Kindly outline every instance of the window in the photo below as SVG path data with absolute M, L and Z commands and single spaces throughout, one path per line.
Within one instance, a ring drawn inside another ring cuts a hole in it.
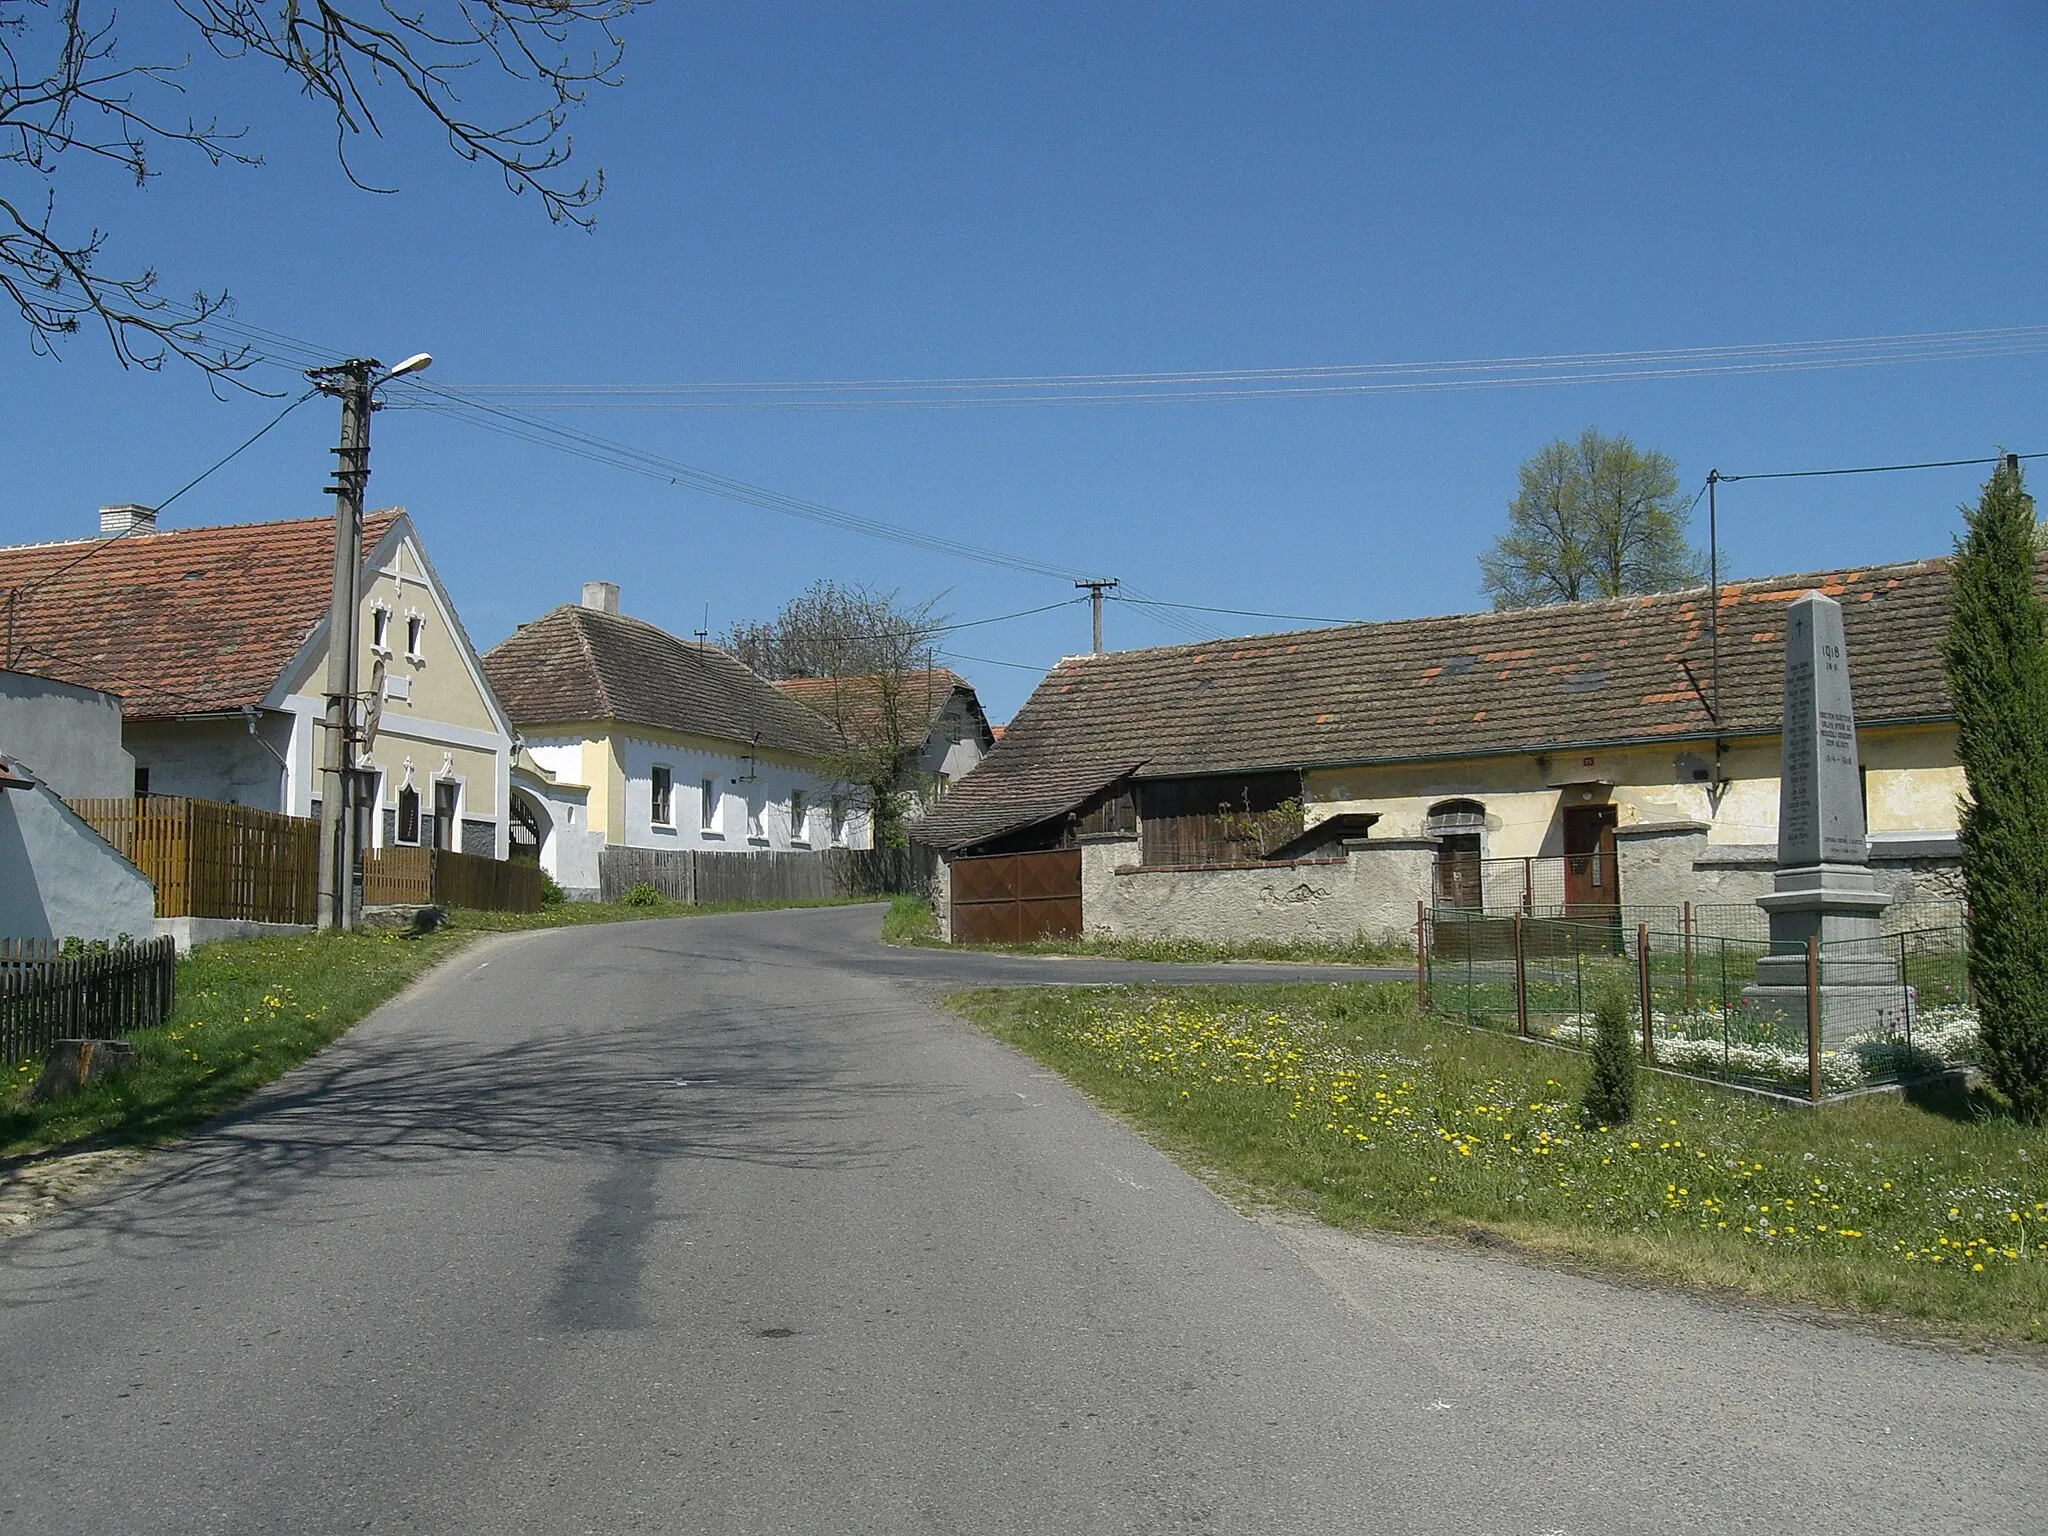
M 793 841 L 807 841 L 807 826 L 808 812 L 806 791 L 799 789 L 791 791 L 789 816 L 790 820 L 790 836 Z
M 456 852 L 460 846 L 458 810 L 460 791 L 459 783 L 438 780 L 435 784 L 435 846 L 443 851 Z
M 145 765 L 137 765 L 134 776 L 134 798 L 140 800 L 149 798 L 149 783 L 150 769 Z
M 752 840 L 764 840 L 764 833 L 761 808 L 754 803 L 750 793 L 746 801 L 746 829 L 748 838 Z
M 416 789 L 409 784 L 400 789 L 398 796 L 396 839 L 400 844 L 417 845 L 420 841 L 420 797 Z
M 372 626 L 371 643 L 374 650 L 389 652 L 389 623 L 391 615 L 390 610 L 381 606 L 372 609 Z
M 846 804 L 843 797 L 835 795 L 831 799 L 829 805 L 830 841 L 833 846 L 839 846 L 844 842 L 846 815 Z
M 651 771 L 651 818 L 654 825 L 673 826 L 672 807 L 672 780 L 671 769 L 665 765 L 655 765 Z
M 425 623 L 424 616 L 412 615 L 407 618 L 407 654 L 410 659 L 417 660 L 422 659 L 422 649 Z
M 709 777 L 701 780 L 700 795 L 700 830 L 706 833 L 715 834 L 719 831 L 719 794 L 715 781 Z

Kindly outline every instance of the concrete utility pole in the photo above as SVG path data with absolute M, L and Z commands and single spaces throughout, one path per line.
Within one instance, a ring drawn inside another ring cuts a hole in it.
M 329 629 L 317 918 L 321 929 L 351 929 L 355 922 L 354 884 L 357 859 L 353 797 L 358 598 L 364 495 L 368 474 L 371 379 L 381 365 L 372 359 L 353 359 L 334 367 L 310 371 L 309 375 L 324 392 L 340 397 L 342 409 L 340 438 L 333 484 L 327 488 L 335 497 L 335 539 Z
M 358 822 L 355 775 L 359 593 L 365 490 L 369 472 L 370 417 L 376 406 L 374 390 L 386 382 L 429 366 L 430 355 L 415 354 L 379 378 L 381 364 L 373 359 L 352 359 L 331 367 L 309 370 L 308 375 L 323 392 L 340 397 L 342 410 L 334 483 L 326 489 L 335 497 L 335 541 L 330 608 L 325 729 L 322 759 L 321 831 L 317 915 L 320 929 L 352 929 L 357 919 Z
M 1093 626 L 1093 654 L 1103 654 L 1102 614 L 1104 589 L 1116 589 L 1120 583 L 1115 579 L 1099 578 L 1090 580 L 1078 580 L 1074 583 L 1077 588 L 1090 590 Z

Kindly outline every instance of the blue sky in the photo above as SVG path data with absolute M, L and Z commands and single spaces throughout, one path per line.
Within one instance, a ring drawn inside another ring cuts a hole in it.
M 215 170 L 165 154 L 147 190 L 78 178 L 68 206 L 111 230 L 106 264 L 154 264 L 170 293 L 227 285 L 248 324 L 388 361 L 428 348 L 437 382 L 482 386 L 1017 375 L 1301 366 L 1715 345 L 2046 323 L 2048 21 L 2039 7 L 1437 7 L 1416 18 L 1387 7 L 701 7 L 662 3 L 627 22 L 626 80 L 575 118 L 577 157 L 608 176 L 595 234 L 557 228 L 396 110 L 365 164 L 399 194 L 355 192 L 334 167 L 329 129 L 257 66 L 194 62 L 193 103 L 250 126 L 265 167 Z M 1705 475 L 2048 450 L 2048 355 L 1884 367 L 1434 394 L 934 411 L 573 413 L 576 426 L 832 507 L 1122 580 L 1183 603 L 1374 619 L 1479 608 L 1477 554 L 1499 529 L 1521 459 L 1591 424 L 1672 453 L 1689 490 Z M 678 631 L 764 615 L 820 575 L 897 587 L 966 621 L 1068 598 L 1065 584 L 818 528 L 492 435 L 436 413 L 392 410 L 377 417 L 371 501 L 411 507 L 480 647 L 601 576 L 622 583 L 626 610 Z M 275 414 L 271 401 L 215 398 L 191 371 L 124 375 L 93 337 L 39 359 L 16 332 L 0 346 L 0 537 L 76 537 L 103 501 L 160 499 Z M 1942 553 L 1978 470 L 1729 486 L 1721 542 L 1738 575 Z M 321 513 L 334 410 L 316 401 L 164 515 L 169 526 Z M 1085 607 L 956 635 L 966 671 L 1000 720 L 1058 655 L 1087 646 Z M 123 12 L 127 58 L 186 51 L 166 15 Z M 1127 605 L 1107 620 L 1115 647 L 1181 638 Z

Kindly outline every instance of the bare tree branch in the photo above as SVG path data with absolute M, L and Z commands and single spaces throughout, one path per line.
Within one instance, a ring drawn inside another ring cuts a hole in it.
M 643 0 L 173 0 L 207 46 L 223 59 L 262 59 L 282 68 L 333 117 L 338 160 L 354 185 L 373 191 L 350 158 L 355 140 L 384 133 L 376 107 L 387 97 L 426 115 L 460 158 L 494 166 L 514 193 L 535 192 L 551 221 L 589 227 L 603 186 L 602 172 L 572 179 L 568 115 L 592 87 L 618 84 L 622 47 L 616 25 Z M 152 157 L 166 149 L 198 153 L 213 165 L 260 166 L 261 157 L 244 146 L 245 131 L 179 114 L 187 59 L 129 64 L 116 57 L 116 13 L 86 0 L 0 0 L 0 288 L 28 328 L 32 351 L 51 356 L 89 324 L 101 329 L 122 366 L 155 369 L 174 356 L 241 388 L 250 352 L 209 335 L 208 323 L 233 312 L 225 291 L 174 302 L 161 295 L 154 267 L 113 276 L 100 267 L 108 231 L 62 227 L 59 197 L 67 165 L 113 165 L 144 187 L 155 173 Z M 467 82 L 495 103 L 508 85 L 514 102 L 493 113 L 473 110 L 457 87 Z

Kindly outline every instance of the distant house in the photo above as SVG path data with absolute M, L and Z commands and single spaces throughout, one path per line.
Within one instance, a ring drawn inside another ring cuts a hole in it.
M 318 814 L 334 524 L 325 518 L 161 531 L 147 507 L 102 508 L 100 539 L 0 548 L 0 601 L 10 605 L 15 667 L 120 697 L 123 746 L 135 761 L 130 793 L 182 795 L 304 816 Z M 385 510 L 365 519 L 358 676 L 379 695 L 378 734 L 360 764 L 378 777 L 372 845 L 417 843 L 500 857 L 506 854 L 512 731 L 411 520 L 403 510 Z
M 1873 867 L 1898 898 L 1959 894 L 1956 834 L 1964 784 L 1940 654 L 1948 613 L 1948 563 L 1935 560 L 1731 583 L 1720 591 L 1718 649 L 1707 591 L 1325 629 L 1064 659 L 1037 689 L 981 766 L 934 808 L 912 835 L 941 851 L 950 871 L 974 857 L 1067 851 L 1035 877 L 1057 882 L 1089 932 L 1176 934 L 1209 938 L 1398 936 L 1413 927 L 1416 901 L 1530 911 L 1751 901 L 1769 888 L 1776 855 L 1784 615 L 1792 599 L 1817 588 L 1844 604 Z
M 582 888 L 562 873 L 578 839 L 593 837 L 599 845 L 663 850 L 780 851 L 867 846 L 866 818 L 842 794 L 830 765 L 838 740 L 824 719 L 715 646 L 684 640 L 618 611 L 618 588 L 609 582 L 586 583 L 580 604 L 560 606 L 526 624 L 485 655 L 483 665 L 539 772 L 519 779 L 513 814 L 528 824 L 544 868 L 567 888 Z
M 887 746 L 892 739 L 906 748 L 900 788 L 915 796 L 913 818 L 976 767 L 997 739 L 972 685 L 949 669 L 910 670 L 899 675 L 788 679 L 774 685 L 829 721 L 857 747 Z
M 144 875 L 65 804 L 65 799 L 126 795 L 133 776 L 133 761 L 121 747 L 120 701 L 107 694 L 20 673 L 0 672 L 0 938 L 83 939 L 147 938 L 154 932 L 154 891 Z

